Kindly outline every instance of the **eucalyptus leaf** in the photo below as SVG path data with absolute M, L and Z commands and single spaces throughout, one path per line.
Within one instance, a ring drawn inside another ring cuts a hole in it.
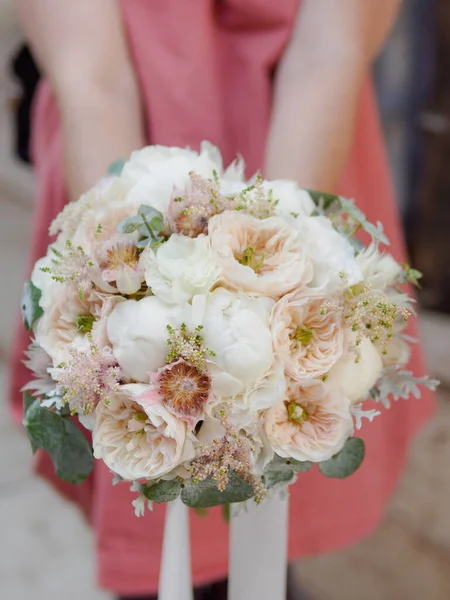
M 175 500 L 180 495 L 181 489 L 181 485 L 177 478 L 172 480 L 162 480 L 152 485 L 145 485 L 142 491 L 143 495 L 149 500 L 156 503 L 162 503 Z
M 365 453 L 365 445 L 362 439 L 353 437 L 348 439 L 342 450 L 330 459 L 319 463 L 319 469 L 322 474 L 330 478 L 338 478 L 342 479 L 351 475 L 359 468 L 363 461 Z
M 133 233 L 143 226 L 142 216 L 138 215 L 135 216 L 127 217 L 124 219 L 117 225 L 116 230 L 118 233 L 127 234 Z
M 334 204 L 339 202 L 339 196 L 333 194 L 321 192 L 319 191 L 307 189 L 307 191 L 310 195 L 316 205 L 320 208 L 325 211 L 331 208 Z
M 162 219 L 162 213 L 153 207 L 148 205 L 140 205 L 138 210 L 138 214 L 146 217 L 147 221 L 151 220 L 154 217 L 161 217 Z
M 40 405 L 38 398 L 28 408 L 25 415 L 23 424 L 32 446 L 47 451 L 51 456 L 57 476 L 68 483 L 79 484 L 87 478 L 93 469 L 93 459 L 92 450 L 87 440 L 74 422 Z
M 33 325 L 37 319 L 41 317 L 43 313 L 43 309 L 41 308 L 39 303 L 41 296 L 41 291 L 33 284 L 31 280 L 28 280 L 24 286 L 21 301 L 21 311 L 25 327 L 28 330 L 32 330 Z
M 184 504 L 192 508 L 208 508 L 219 505 L 242 502 L 251 498 L 254 496 L 254 491 L 251 485 L 239 478 L 234 472 L 230 472 L 228 485 L 222 493 L 217 488 L 217 483 L 210 478 L 196 483 L 191 480 L 185 480 L 181 495 L 181 499 Z
M 136 247 L 139 249 L 143 249 L 152 242 L 151 238 L 149 237 L 138 240 L 136 243 Z
M 309 471 L 312 467 L 314 463 L 307 461 L 303 462 L 292 459 L 288 459 L 275 455 L 271 462 L 267 465 L 264 474 L 264 479 L 266 487 L 269 488 L 279 483 L 289 483 L 293 478 L 295 474 Z
M 109 175 L 111 175 L 120 176 L 122 172 L 123 168 L 126 163 L 126 159 L 118 159 L 115 161 L 109 166 L 107 171 Z

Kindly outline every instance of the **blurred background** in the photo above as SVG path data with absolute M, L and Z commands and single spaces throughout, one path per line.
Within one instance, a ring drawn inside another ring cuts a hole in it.
M 424 292 L 420 294 L 422 306 L 422 332 L 431 375 L 441 379 L 438 411 L 433 421 L 415 442 L 406 471 L 379 530 L 361 544 L 335 554 L 300 561 L 296 573 L 316 600 L 448 600 L 450 596 L 450 514 L 447 510 L 450 495 L 450 266 L 450 0 L 406 0 L 401 17 L 374 71 L 392 171 L 413 264 L 424 272 Z M 67 600 L 101 600 L 110 596 L 95 589 L 92 542 L 87 526 L 75 509 L 61 501 L 42 481 L 30 476 L 31 458 L 28 443 L 12 424 L 9 418 L 5 391 L 0 404 L 0 595 L 6 600 L 56 600 L 63 596 Z M 4 282 L 0 306 L 0 385 L 6 391 L 6 367 L 22 283 L 25 275 L 28 240 L 33 208 L 33 175 L 26 161 L 27 105 L 30 99 L 23 91 L 23 78 L 27 80 L 27 89 L 32 89 L 38 76 L 22 47 L 23 38 L 9 0 L 0 0 L 0 271 Z

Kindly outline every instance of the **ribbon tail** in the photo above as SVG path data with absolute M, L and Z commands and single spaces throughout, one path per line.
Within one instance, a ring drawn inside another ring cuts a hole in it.
M 188 508 L 179 498 L 167 504 L 159 584 L 158 600 L 193 600 L 189 532 L 189 515 Z
M 236 516 L 231 515 L 230 532 L 230 567 L 228 600 L 285 600 L 287 591 L 287 557 L 288 535 L 288 498 L 275 493 L 272 497 L 262 501 L 260 505 L 252 504 L 248 512 L 242 511 Z

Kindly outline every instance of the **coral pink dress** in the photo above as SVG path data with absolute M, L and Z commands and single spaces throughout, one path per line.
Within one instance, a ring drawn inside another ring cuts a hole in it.
M 288 40 L 298 7 L 298 0 L 163 0 L 123 0 L 122 7 L 131 51 L 140 82 L 146 112 L 148 142 L 197 148 L 202 140 L 208 139 L 222 150 L 225 161 L 231 161 L 238 152 L 246 159 L 249 175 L 261 168 L 271 108 L 271 86 L 273 72 Z M 409 439 L 433 411 L 432 395 L 425 393 L 421 400 L 401 401 L 361 431 L 367 443 L 367 457 L 362 467 L 355 475 L 344 481 L 326 479 L 315 470 L 300 476 L 291 491 L 290 512 L 290 558 L 326 552 L 355 542 L 369 533 L 378 525 L 387 501 L 403 468 Z M 149 593 L 157 589 L 165 509 L 160 505 L 142 519 L 136 519 L 130 504 L 132 497 L 127 485 L 111 486 L 111 473 L 99 462 L 90 480 L 78 487 L 66 485 L 56 480 L 48 458 L 40 455 L 37 466 L 65 495 L 78 503 L 89 516 L 96 534 L 100 585 L 121 594 Z M 404 249 L 376 111 L 370 86 L 366 84 L 361 94 L 354 145 L 339 190 L 345 196 L 354 198 L 372 221 L 381 220 L 392 243 L 391 252 L 401 261 Z M 38 186 L 32 245 L 31 262 L 43 255 L 49 242 L 47 231 L 49 223 L 66 202 L 62 172 L 61 132 L 57 108 L 46 83 L 40 89 L 35 107 L 33 140 Z M 192 513 L 191 531 L 194 579 L 197 585 L 224 577 L 227 571 L 228 534 L 219 509 L 213 509 L 205 519 Z M 21 328 L 14 354 L 13 390 L 17 417 L 20 411 L 19 388 L 30 378 L 20 361 L 29 338 Z M 417 345 L 411 366 L 419 376 L 424 373 L 420 349 Z

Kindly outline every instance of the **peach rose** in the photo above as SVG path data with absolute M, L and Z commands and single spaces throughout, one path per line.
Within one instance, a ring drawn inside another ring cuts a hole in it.
M 81 300 L 76 286 L 61 284 L 52 288 L 48 306 L 37 324 L 35 332 L 36 341 L 47 353 L 53 360 L 55 366 L 72 358 L 68 350 L 71 344 L 81 347 L 88 344 L 85 333 L 79 330 L 79 317 L 92 317 L 101 315 L 102 300 L 100 295 L 92 292 L 85 293 L 85 297 Z M 96 338 L 93 333 L 95 343 Z
M 284 458 L 292 458 L 299 461 L 306 461 L 319 462 L 327 460 L 340 451 L 353 432 L 353 421 L 350 410 L 350 402 L 339 388 L 334 388 L 322 383 L 307 387 L 302 387 L 295 381 L 288 388 L 287 399 L 264 413 L 264 423 L 265 431 L 271 446 L 278 455 Z
M 234 211 L 226 211 L 211 218 L 208 228 L 212 249 L 216 251 L 218 265 L 223 268 L 223 279 L 233 288 L 259 295 L 277 298 L 297 287 L 305 285 L 311 281 L 313 276 L 312 263 L 306 254 L 300 231 L 288 224 L 283 218 L 275 217 L 261 220 L 249 215 Z
M 171 471 L 182 462 L 193 458 L 194 454 L 192 442 L 188 436 L 186 423 L 172 415 L 161 403 L 151 403 L 141 399 L 151 387 L 140 383 L 121 386 L 120 392 L 112 396 L 107 404 L 103 402 L 99 403 L 96 410 L 96 420 L 93 433 L 94 457 L 103 460 L 110 469 L 126 480 L 151 479 L 160 477 Z
M 294 380 L 301 381 L 323 377 L 339 359 L 343 351 L 343 329 L 340 316 L 337 312 L 323 307 L 326 300 L 323 296 L 309 295 L 301 291 L 297 291 L 286 295 L 274 306 L 271 317 L 271 322 L 274 350 L 276 357 L 283 362 L 286 371 Z

